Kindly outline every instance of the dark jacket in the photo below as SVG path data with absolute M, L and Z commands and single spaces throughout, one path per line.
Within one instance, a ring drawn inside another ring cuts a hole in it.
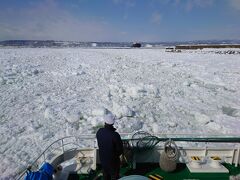
M 98 143 L 99 151 L 99 153 L 101 164 L 105 170 L 110 171 L 114 170 L 114 168 L 118 168 L 116 167 L 120 165 L 120 160 L 119 156 L 123 153 L 123 144 L 120 135 L 116 132 L 115 131 L 116 129 L 111 125 L 105 124 L 105 127 L 99 129 L 96 135 Z

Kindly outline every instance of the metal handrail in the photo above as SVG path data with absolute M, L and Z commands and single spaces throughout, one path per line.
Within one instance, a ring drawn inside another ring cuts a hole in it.
M 186 134 L 154 134 L 158 139 L 160 141 L 165 141 L 171 139 L 175 141 L 197 142 L 218 142 L 227 143 L 225 142 L 232 143 L 240 143 L 240 136 L 232 135 L 226 135 L 224 136 L 226 137 L 221 137 L 224 135 L 212 135 L 212 137 L 207 137 L 206 135 Z M 55 144 L 61 142 L 61 144 L 57 147 L 56 147 L 51 151 L 49 152 L 51 153 L 58 149 L 62 148 L 62 153 L 66 152 L 65 151 L 64 146 L 71 144 L 77 147 L 78 148 L 80 147 L 76 142 L 81 139 L 85 140 L 90 139 L 94 139 L 93 143 L 95 143 L 95 138 L 95 134 L 84 134 L 80 136 L 67 136 L 59 139 L 53 142 L 48 146 L 45 149 L 31 164 L 30 162 L 30 166 L 33 166 L 38 167 L 35 165 L 43 156 L 43 162 L 47 161 L 46 160 L 46 152 Z M 132 133 L 120 133 L 121 136 L 124 137 L 123 140 L 139 140 L 136 138 L 137 139 L 132 139 Z M 17 178 L 18 180 L 21 179 L 27 170 L 27 166 L 22 172 L 18 173 L 19 175 Z M 75 142 L 75 143 L 73 142 L 64 143 L 64 139 L 65 140 L 70 138 L 74 138 Z M 193 136 L 191 137 L 185 137 L 187 136 Z M 175 138 L 177 137 L 175 136 L 181 136 L 179 137 Z M 93 145 L 95 148 L 95 144 Z M 225 136 L 230 136 L 228 137 Z
M 166 141 L 170 139 L 177 142 L 177 141 L 192 142 L 204 142 L 221 143 L 240 143 L 240 138 L 223 138 L 225 137 L 219 138 L 192 138 L 182 137 L 178 138 L 168 137 L 157 137 L 157 140 L 162 141 Z M 123 139 L 126 140 L 139 140 L 142 138 L 132 138 L 130 139 Z M 148 137 L 145 137 L 147 138 L 143 138 L 146 140 L 148 140 Z M 150 138 L 149 136 L 149 139 L 153 137 L 155 136 L 151 136 Z
M 232 143 L 240 143 L 240 135 L 228 134 L 224 135 L 220 134 L 209 135 L 201 134 L 152 134 L 150 135 L 155 136 L 161 141 L 165 141 L 171 139 L 175 141 L 179 141 L 194 142 L 207 142 Z M 124 138 L 124 140 L 138 140 L 138 138 L 134 139 L 132 137 L 133 134 L 126 133 L 122 133 L 119 135 L 124 136 L 126 136 L 126 138 Z
M 72 145 L 71 144 L 77 147 L 77 148 L 81 147 L 76 143 L 78 141 L 76 140 L 81 140 L 81 139 L 85 140 L 90 139 L 94 139 L 95 137 L 95 135 L 90 134 L 88 135 L 83 135 L 82 137 L 74 136 L 68 136 L 58 139 L 50 144 L 50 145 L 45 148 L 45 149 L 33 162 L 29 163 L 29 166 L 27 167 L 21 172 L 17 174 L 19 174 L 16 179 L 19 180 L 21 179 L 26 172 L 28 167 L 30 166 L 33 167 L 37 167 L 36 163 L 43 157 L 43 162 L 47 161 L 46 160 L 46 152 L 51 153 L 58 149 L 61 149 L 62 147 L 62 153 L 66 152 L 64 148 L 64 146 L 68 145 Z M 65 140 L 70 138 L 74 138 L 75 142 L 70 142 L 64 143 L 64 139 Z M 53 149 L 49 152 L 48 152 L 51 147 L 55 144 L 59 143 L 60 141 L 61 143 L 61 144 Z M 85 136 L 87 137 L 84 137 Z
M 211 137 L 212 138 L 227 138 L 225 137 L 234 138 L 240 138 L 240 134 L 236 135 L 237 134 L 200 134 L 184 133 L 170 133 L 166 134 L 160 133 L 154 133 L 150 134 L 158 137 L 170 137 L 168 136 L 175 137 L 184 137 L 199 138 L 197 137 L 207 138 Z M 122 136 L 129 136 L 129 137 L 133 135 L 135 132 L 133 133 L 118 133 Z

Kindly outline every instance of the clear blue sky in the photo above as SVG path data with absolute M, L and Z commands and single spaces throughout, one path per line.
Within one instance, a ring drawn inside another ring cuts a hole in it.
M 240 39 L 240 0 L 0 0 L 0 40 L 24 39 L 31 40 L 60 40 L 83 41 L 175 41 L 225 39 Z

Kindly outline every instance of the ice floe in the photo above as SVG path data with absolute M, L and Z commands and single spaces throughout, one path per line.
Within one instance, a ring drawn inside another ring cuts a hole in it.
M 133 133 L 138 130 L 142 130 L 154 133 L 161 133 L 228 134 L 240 134 L 240 72 L 240 57 L 239 53 L 230 54 L 226 53 L 221 54 L 216 50 L 212 49 L 204 51 L 183 51 L 179 53 L 169 53 L 162 49 L 153 48 L 133 49 L 92 49 L 68 48 L 64 49 L 38 48 L 5 48 L 0 50 L 0 159 L 1 163 L 0 170 L 0 178 L 13 178 L 16 172 L 34 158 L 48 145 L 55 140 L 68 135 L 78 135 L 82 133 L 95 133 L 99 127 L 104 126 L 103 115 L 111 112 L 118 117 L 115 125 L 120 133 Z

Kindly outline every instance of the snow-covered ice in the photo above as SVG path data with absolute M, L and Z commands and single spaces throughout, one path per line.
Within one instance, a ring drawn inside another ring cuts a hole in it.
M 112 111 L 119 119 L 115 122 L 119 132 L 130 132 L 141 130 L 157 133 L 231 134 L 240 134 L 240 54 L 228 54 L 214 53 L 215 49 L 199 51 L 184 51 L 180 53 L 172 53 L 166 52 L 162 49 L 76 49 L 32 48 L 1 48 L 0 53 L 0 158 L 1 163 L 0 170 L 1 178 L 11 178 L 17 173 L 19 169 L 37 156 L 50 142 L 67 135 L 76 135 L 84 133 L 94 133 L 103 123 L 102 115 Z

